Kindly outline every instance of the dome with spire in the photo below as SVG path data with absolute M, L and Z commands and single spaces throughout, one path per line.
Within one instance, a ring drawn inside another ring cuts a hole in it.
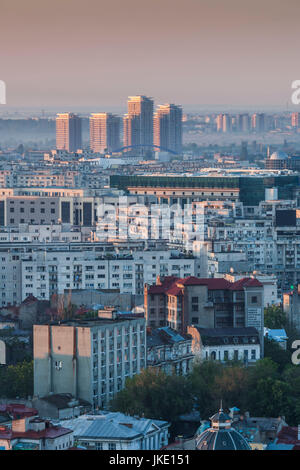
M 251 450 L 250 446 L 242 435 L 232 427 L 232 418 L 222 410 L 222 402 L 219 412 L 214 414 L 210 419 L 211 423 L 211 427 L 203 431 L 196 439 L 196 450 Z

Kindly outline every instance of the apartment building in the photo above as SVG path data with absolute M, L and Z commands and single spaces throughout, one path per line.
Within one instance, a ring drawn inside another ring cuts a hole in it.
M 118 225 L 119 211 L 119 206 L 123 204 L 129 207 L 135 207 L 149 203 L 149 199 L 142 196 L 134 196 L 122 197 L 122 192 L 113 190 L 101 189 L 45 188 L 19 188 L 15 189 L 3 189 L 0 193 L 0 226 L 16 227 L 20 224 L 40 225 L 59 224 L 63 223 L 77 226 L 90 227 L 98 225 L 97 230 L 102 240 L 108 236 L 101 234 L 108 222 L 101 226 L 101 221 L 106 220 L 108 211 L 113 211 L 114 219 L 114 223 Z
M 115 394 L 123 388 L 127 378 L 139 373 L 146 365 L 146 327 L 144 318 L 125 315 L 118 315 L 114 310 L 100 311 L 98 319 L 81 321 L 72 321 L 54 325 L 34 325 L 34 395 L 41 397 L 54 393 L 70 393 L 76 398 L 80 398 L 90 403 L 95 407 L 105 407 Z
M 145 96 L 130 96 L 128 100 L 128 114 L 125 115 L 123 119 L 123 139 L 124 147 L 128 147 L 133 146 L 135 153 L 144 154 L 140 146 L 148 146 L 152 151 L 151 147 L 153 144 L 153 100 Z
M 165 104 L 158 107 L 154 116 L 153 122 L 154 130 L 154 145 L 173 151 L 177 153 L 181 153 L 182 149 L 182 108 L 173 104 Z
M 36 252 L 22 258 L 22 299 L 33 295 L 39 299 L 50 299 L 53 294 L 63 294 L 66 289 L 115 289 L 123 293 L 143 294 L 144 283 L 149 282 L 153 283 L 159 275 L 193 275 L 195 271 L 195 259 L 187 255 L 179 255 L 170 251 L 135 252 L 131 255 L 116 255 L 110 259 L 91 251 L 64 251 L 63 248 L 55 252 Z
M 93 152 L 97 152 L 102 153 L 107 152 L 111 152 L 121 148 L 120 139 L 120 118 L 110 113 L 93 113 L 90 118 L 90 147 Z
M 208 254 L 208 271 L 212 276 L 216 270 L 215 262 L 226 255 L 229 265 L 232 252 L 232 261 L 235 252 L 245 253 L 248 266 L 247 271 L 258 271 L 262 273 L 276 276 L 278 280 L 278 291 L 279 295 L 300 281 L 300 218 L 299 211 L 295 205 L 295 201 L 270 201 L 259 206 L 259 212 L 251 217 L 244 217 L 228 219 L 220 219 L 210 224 L 207 229 L 207 238 L 213 246 L 213 253 Z M 241 272 L 245 267 L 241 265 Z
M 148 325 L 154 328 L 168 326 L 182 334 L 187 333 L 187 327 L 192 325 L 204 328 L 224 328 L 255 327 L 263 339 L 264 314 L 263 309 L 263 285 L 256 279 L 244 278 L 232 283 L 224 279 L 214 279 L 210 278 L 204 279 L 193 277 L 182 278 L 167 277 L 161 280 L 158 278 L 156 285 L 145 285 L 144 302 L 145 314 Z
M 69 152 L 74 152 L 82 147 L 82 137 L 81 118 L 73 113 L 59 113 L 56 118 L 56 146 L 58 150 L 65 150 Z

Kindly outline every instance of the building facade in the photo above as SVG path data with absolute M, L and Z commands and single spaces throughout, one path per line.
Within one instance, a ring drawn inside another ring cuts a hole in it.
M 34 325 L 34 395 L 40 397 L 55 393 L 70 393 L 76 398 L 81 398 L 96 407 L 105 407 L 118 391 L 124 387 L 126 378 L 131 377 L 146 367 L 146 331 L 144 318 L 127 316 L 110 318 L 106 318 L 101 318 L 92 321 L 70 322 L 54 325 Z
M 57 115 L 56 122 L 56 148 L 59 150 L 65 150 L 69 152 L 74 152 L 82 147 L 81 126 L 81 119 L 76 115 L 72 113 L 62 113 Z
M 158 107 L 154 116 L 154 144 L 165 149 L 169 149 L 179 154 L 182 152 L 182 108 L 173 104 L 166 104 Z
M 90 118 L 90 147 L 93 152 L 105 153 L 106 152 L 113 152 L 121 147 L 120 142 L 120 118 L 110 113 L 93 113 Z
M 123 125 L 124 143 L 124 147 L 128 147 L 133 146 L 135 152 L 140 153 L 141 151 L 141 146 L 145 146 L 144 151 L 148 146 L 150 150 L 152 150 L 151 146 L 153 145 L 153 100 L 145 96 L 131 96 L 128 100 L 128 114 L 124 116 Z

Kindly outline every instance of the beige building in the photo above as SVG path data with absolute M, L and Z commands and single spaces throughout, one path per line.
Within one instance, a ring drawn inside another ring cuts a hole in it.
M 97 152 L 101 153 L 114 151 L 120 148 L 120 118 L 112 114 L 108 113 L 93 113 L 90 118 L 90 147 L 93 152 Z
M 83 399 L 95 406 L 104 407 L 114 395 L 124 387 L 127 378 L 139 373 L 146 365 L 146 336 L 145 319 L 141 317 L 125 316 L 115 316 L 114 312 L 108 312 L 105 318 L 101 317 L 97 319 L 88 321 L 72 321 L 55 325 L 34 325 L 34 396 L 43 397 L 52 393 L 71 393 L 74 397 Z
M 163 326 L 168 326 L 185 335 L 188 326 L 194 325 L 200 328 L 230 328 L 253 327 L 257 329 L 262 343 L 264 326 L 263 317 L 263 285 L 256 279 L 244 278 L 232 283 L 225 279 L 211 278 L 203 279 L 192 276 L 182 279 L 170 276 L 162 280 L 158 279 L 156 284 L 151 286 L 145 284 L 144 297 L 144 307 L 148 326 L 155 328 Z
M 72 113 L 62 113 L 57 115 L 56 122 L 56 148 L 59 150 L 65 150 L 69 152 L 74 152 L 82 147 L 81 126 L 81 119 L 76 115 Z
M 181 154 L 182 148 L 182 108 L 173 104 L 166 104 L 158 107 L 156 112 L 154 115 L 154 144 L 165 149 L 168 149 Z
M 146 148 L 153 145 L 153 100 L 145 96 L 130 96 L 128 102 L 128 114 L 124 118 L 123 122 L 124 130 L 124 146 L 141 146 L 145 144 Z M 136 151 L 140 153 L 142 149 L 138 148 Z

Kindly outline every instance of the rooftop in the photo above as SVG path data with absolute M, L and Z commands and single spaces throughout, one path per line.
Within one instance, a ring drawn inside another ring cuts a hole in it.
M 88 415 L 83 415 L 77 418 L 71 420 L 63 421 L 63 424 L 74 431 L 74 437 L 87 438 L 95 438 L 118 439 L 122 440 L 135 439 L 151 433 L 156 429 L 169 426 L 168 422 L 164 421 L 129 416 L 119 412 L 108 412 L 102 411 L 98 414 Z

